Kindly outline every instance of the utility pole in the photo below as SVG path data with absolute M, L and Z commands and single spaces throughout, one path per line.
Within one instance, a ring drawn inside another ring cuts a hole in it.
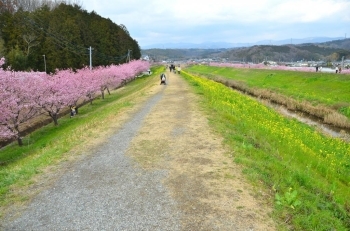
M 43 55 L 44 59 L 45 73 L 47 73 L 46 62 L 46 57 L 47 56 Z
M 132 50 L 130 49 L 128 49 L 127 60 L 129 63 L 130 61 L 130 54 Z
M 90 62 L 90 70 L 92 70 L 92 52 L 93 48 L 91 48 L 91 46 L 87 49 L 89 50 Z

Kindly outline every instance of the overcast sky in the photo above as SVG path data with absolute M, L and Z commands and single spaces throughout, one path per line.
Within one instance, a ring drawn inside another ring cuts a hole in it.
M 350 37 L 350 0 L 172 0 L 168 1 L 164 0 L 81 0 L 82 7 L 89 12 L 94 11 L 102 17 L 111 19 L 115 24 L 124 24 L 133 38 L 137 40 L 141 48 L 152 44 L 183 43 L 222 42 L 237 43 L 252 43 L 264 40 L 277 40 L 316 37 Z

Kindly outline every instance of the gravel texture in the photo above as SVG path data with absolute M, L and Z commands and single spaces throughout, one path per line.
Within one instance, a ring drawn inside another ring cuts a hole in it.
M 163 170 L 145 171 L 129 158 L 125 153 L 131 141 L 140 128 L 144 118 L 163 96 L 163 90 L 146 102 L 144 106 L 140 111 L 103 145 L 96 149 L 93 154 L 79 161 L 71 168 L 50 188 L 39 194 L 18 218 L 9 218 L 6 223 L 2 225 L 3 230 L 107 230 L 180 230 L 180 220 L 181 213 L 177 208 L 177 204 L 170 196 L 162 182 L 169 172 Z

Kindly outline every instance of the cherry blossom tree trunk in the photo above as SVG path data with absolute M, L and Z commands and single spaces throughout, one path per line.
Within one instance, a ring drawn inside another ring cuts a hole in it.
M 23 142 L 20 131 L 19 130 L 19 125 L 15 125 L 14 128 L 17 133 L 17 142 L 19 146 L 22 146 L 23 144 Z
M 101 95 L 102 99 L 106 98 L 104 97 L 104 93 L 105 87 L 101 87 Z
M 22 137 L 18 136 L 17 139 L 18 144 L 19 146 L 23 146 L 23 142 Z
M 55 126 L 58 126 L 58 113 L 54 112 L 49 112 L 49 115 L 53 120 Z

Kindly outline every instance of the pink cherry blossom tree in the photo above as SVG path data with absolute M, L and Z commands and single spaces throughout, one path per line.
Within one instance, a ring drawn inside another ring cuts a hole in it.
M 84 93 L 84 89 L 83 80 L 80 74 L 77 73 L 71 70 L 63 70 L 56 72 L 56 76 L 63 79 L 66 79 L 67 83 L 67 87 L 66 91 L 69 96 L 70 97 L 67 97 L 67 106 L 71 107 L 75 107 L 76 113 L 78 113 L 78 108 L 79 106 L 78 101 L 82 99 L 83 99 Z
M 39 73 L 31 72 L 27 73 L 23 72 L 18 72 L 4 71 L 0 70 L 0 98 L 2 99 L 0 103 L 0 136 L 3 139 L 10 139 L 14 138 L 17 139 L 19 145 L 22 145 L 22 133 L 20 125 L 26 122 L 31 119 L 37 115 L 39 111 L 35 104 L 33 100 L 36 91 L 35 89 L 36 85 L 32 83 L 37 79 L 41 77 Z
M 100 83 L 99 76 L 96 74 L 99 74 L 95 72 L 86 67 L 86 68 L 81 69 L 75 74 L 79 76 L 78 78 L 80 81 L 81 86 L 82 90 L 82 95 L 83 99 L 85 98 L 89 100 L 89 101 L 91 105 L 94 98 L 95 98 L 95 94 L 100 90 Z
M 5 70 L 0 69 L 0 106 L 2 110 L 0 110 L 0 136 L 3 139 L 9 139 L 16 138 L 20 146 L 22 143 L 22 133 L 20 125 L 26 122 L 35 116 L 40 112 L 45 111 L 52 118 L 55 125 L 58 125 L 58 120 L 59 114 L 63 108 L 70 106 L 74 106 L 78 107 L 78 101 L 87 99 L 92 103 L 96 93 L 100 91 L 103 95 L 103 91 L 118 87 L 125 80 L 133 79 L 138 73 L 149 69 L 149 62 L 136 60 L 122 65 L 113 65 L 106 67 L 97 67 L 92 70 L 86 67 L 75 72 L 71 70 L 57 70 L 55 74 L 49 75 L 45 73 L 33 72 L 13 72 L 9 69 Z M 0 67 L 5 63 L 5 58 L 0 58 Z
M 46 111 L 53 121 L 56 126 L 58 125 L 59 112 L 65 107 L 71 103 L 75 95 L 71 93 L 73 88 L 68 75 L 48 75 L 44 78 L 37 82 L 39 94 L 36 95 L 35 102 L 39 107 Z

